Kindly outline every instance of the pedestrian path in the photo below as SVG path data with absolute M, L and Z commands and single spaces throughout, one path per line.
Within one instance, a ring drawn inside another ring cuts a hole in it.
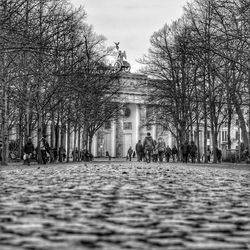
M 0 250 L 22 250 L 35 249 L 39 250 L 56 249 L 117 249 L 160 250 L 164 249 L 181 250 L 217 250 L 250 250 L 250 174 L 249 169 L 215 167 L 211 166 L 174 163 L 168 164 L 128 162 L 120 159 L 120 161 L 99 161 L 62 164 L 35 165 L 25 168 L 17 166 L 10 170 L 3 170 L 0 174 L 1 187 L 0 192 Z
M 135 164 L 148 164 L 144 162 L 139 162 L 134 158 L 133 157 L 132 161 L 129 161 L 125 158 L 111 158 L 111 161 L 107 158 L 94 158 L 94 160 L 90 162 L 83 162 L 85 161 L 75 162 L 72 161 L 68 162 L 63 162 L 49 163 L 45 165 L 41 164 L 37 164 L 37 162 L 32 162 L 30 167 L 36 167 L 41 166 L 39 167 L 57 166 L 59 165 L 64 166 L 78 164 L 90 164 L 94 163 L 99 164 L 103 164 L 108 163 L 106 164 L 114 163 Z M 200 162 L 202 163 L 188 163 L 187 165 L 191 165 L 203 167 L 227 168 L 238 169 L 243 169 L 250 170 L 250 164 L 244 163 L 246 162 L 236 163 L 224 162 L 215 164 L 211 162 L 212 163 L 206 163 Z M 21 169 L 23 168 L 27 168 L 28 166 L 23 164 L 23 161 L 19 162 L 12 162 L 8 163 L 8 166 L 1 166 L 0 164 L 0 170 L 9 170 L 17 168 Z M 160 164 L 165 165 L 185 165 L 187 164 L 180 162 L 168 162 L 170 163 L 165 162 L 161 163 L 157 162 L 151 162 L 150 164 L 156 165 Z

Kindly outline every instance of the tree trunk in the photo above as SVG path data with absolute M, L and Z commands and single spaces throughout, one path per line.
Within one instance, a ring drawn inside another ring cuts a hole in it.
M 250 151 L 250 63 L 248 63 L 249 68 L 248 71 L 248 91 L 249 95 L 248 99 L 249 97 L 248 104 L 248 148 Z
M 196 121 L 197 135 L 197 162 L 200 163 L 200 138 L 199 133 L 200 135 L 199 130 L 200 126 L 199 125 L 198 113 L 197 111 Z
M 204 116 L 204 152 L 203 156 L 204 154 L 204 160 L 206 164 L 208 160 L 206 152 L 207 146 L 207 108 L 206 95 L 207 97 L 206 90 L 206 83 L 205 74 L 205 70 L 204 68 L 203 84 L 203 92 L 204 98 L 203 102 Z
M 75 122 L 74 127 L 74 134 L 73 149 L 75 151 L 76 150 L 77 140 L 77 125 Z M 75 152 L 73 155 L 73 161 L 76 161 L 77 156 L 76 156 Z
M 23 141 L 24 143 L 23 136 L 22 121 L 22 111 L 23 110 L 19 109 L 20 113 L 19 112 L 19 117 L 18 132 L 19 145 L 18 146 L 18 156 L 21 160 L 22 159 L 23 143 L 24 145 Z
M 89 154 L 92 154 L 92 147 L 93 135 L 92 135 L 90 136 L 89 137 L 89 150 L 88 148 Z
M 243 142 L 245 146 L 248 145 L 249 145 L 247 129 L 246 128 L 246 123 L 242 112 L 241 107 L 236 97 L 235 93 L 232 93 L 233 98 L 232 99 L 233 102 L 236 109 L 236 112 L 238 116 L 239 121 L 242 134 Z
M 70 156 L 70 152 L 71 154 L 70 149 L 70 125 L 71 127 L 70 121 L 68 121 L 67 128 L 67 162 L 69 162 Z
M 41 153 L 40 147 L 40 143 L 42 136 L 42 116 L 40 112 L 38 114 L 38 123 L 37 127 L 38 125 L 37 134 L 38 143 L 37 146 L 37 159 L 39 164 L 43 163 Z
M 217 163 L 217 156 L 216 152 L 217 144 L 217 135 L 218 137 L 216 122 L 217 124 L 216 120 L 215 111 L 215 106 L 214 101 L 211 101 L 210 99 L 210 114 L 211 130 L 211 134 L 213 149 L 213 163 Z M 211 144 L 211 138 L 210 140 L 210 146 Z
M 228 118 L 227 129 L 228 133 L 227 134 L 227 138 L 228 150 L 231 150 L 231 135 L 230 130 L 231 132 L 232 115 L 232 107 L 230 101 L 231 103 L 231 98 L 227 105 L 228 109 Z
M 7 109 L 8 105 L 7 104 L 8 95 L 7 91 L 7 87 L 3 79 L 2 81 L 2 96 L 1 119 L 1 129 L 2 135 L 1 133 L 2 141 L 2 160 L 1 165 L 8 165 L 8 130 Z M 5 79 L 4 77 L 2 78 Z
M 78 161 L 82 160 L 80 159 L 81 153 L 81 127 L 79 123 L 78 128 Z
M 54 112 L 52 112 L 51 119 L 51 130 L 50 128 L 51 132 L 51 138 L 50 138 L 51 140 L 50 145 L 51 143 L 51 148 L 53 148 L 54 150 L 55 146 L 55 123 L 54 116 Z M 58 150 L 57 147 L 56 150 Z

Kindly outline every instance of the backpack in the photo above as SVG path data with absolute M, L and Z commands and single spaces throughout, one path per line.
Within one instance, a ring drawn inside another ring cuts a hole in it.
M 172 150 L 172 154 L 177 154 L 178 153 L 177 148 L 173 148 Z
M 153 148 L 153 139 L 150 135 L 149 137 L 146 137 L 144 141 L 144 148 L 147 149 L 152 150 Z

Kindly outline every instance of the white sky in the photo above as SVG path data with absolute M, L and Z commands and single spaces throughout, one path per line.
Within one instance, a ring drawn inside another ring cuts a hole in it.
M 150 46 L 149 40 L 152 34 L 162 28 L 165 23 L 171 24 L 171 22 L 181 17 L 183 11 L 182 7 L 186 4 L 187 0 L 68 0 L 76 7 L 83 6 L 87 13 L 87 23 L 92 24 L 96 33 L 104 35 L 107 39 L 107 46 L 113 46 L 115 42 L 120 42 L 120 49 L 126 51 L 127 56 L 127 60 L 131 65 L 131 72 L 136 72 L 140 66 L 135 60 L 142 57 L 146 53 Z

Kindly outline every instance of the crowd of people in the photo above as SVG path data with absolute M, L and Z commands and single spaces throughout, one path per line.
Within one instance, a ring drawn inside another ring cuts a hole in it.
M 198 161 L 198 149 L 194 141 L 189 142 L 185 141 L 180 147 L 180 153 L 175 145 L 171 148 L 167 145 L 162 137 L 159 137 L 158 140 L 154 140 L 150 133 L 147 133 L 147 135 L 143 141 L 139 140 L 135 146 L 135 150 L 130 146 L 127 152 L 127 160 L 131 161 L 136 155 L 138 162 L 143 161 L 148 162 L 164 162 L 162 161 L 171 162 L 181 161 L 185 163 L 191 162 L 194 163 Z M 62 162 L 66 161 L 66 152 L 65 148 L 61 147 L 57 150 L 50 147 L 45 135 L 39 140 L 40 146 L 42 163 L 45 164 L 49 162 L 55 162 L 57 161 Z M 24 152 L 23 156 L 24 164 L 30 165 L 31 160 L 33 159 L 37 160 L 38 150 L 34 146 L 30 137 L 29 137 L 24 147 Z M 94 156 L 85 149 L 79 151 L 76 147 L 71 154 L 73 161 L 92 161 Z M 222 151 L 217 147 L 213 153 L 208 145 L 205 151 L 201 158 L 202 161 L 205 161 L 205 157 L 209 163 L 213 154 L 216 154 L 219 164 L 222 160 Z M 249 162 L 249 150 L 247 146 L 242 153 L 243 159 Z M 2 146 L 0 143 L 0 162 L 2 155 Z M 111 157 L 107 150 L 106 155 L 111 161 Z
M 58 150 L 55 148 L 51 148 L 46 138 L 46 135 L 44 135 L 39 142 L 40 149 L 41 153 L 41 159 L 43 164 L 46 164 L 50 162 L 62 162 L 66 161 L 66 152 L 65 148 L 61 146 Z M 38 149 L 34 147 L 31 137 L 29 137 L 23 148 L 23 156 L 24 164 L 30 165 L 31 160 L 38 161 Z M 92 161 L 93 157 L 94 156 L 90 153 L 89 153 L 87 149 L 84 149 L 79 151 L 77 147 L 71 152 L 72 161 Z
M 194 141 L 189 142 L 185 141 L 180 147 L 179 152 L 175 144 L 171 149 L 169 145 L 167 145 L 162 137 L 159 137 L 157 141 L 153 139 L 150 133 L 147 133 L 147 135 L 143 141 L 139 140 L 135 146 L 134 152 L 131 146 L 127 153 L 127 160 L 131 160 L 133 153 L 137 155 L 137 161 L 154 162 L 164 162 L 164 158 L 166 162 L 174 161 L 173 162 L 180 160 L 184 163 L 192 162 L 193 163 L 197 162 L 198 156 L 198 150 L 197 146 Z M 205 153 L 202 157 L 203 161 L 207 156 L 207 161 L 210 162 L 212 153 L 209 145 Z M 217 158 L 218 162 L 221 162 L 222 156 L 222 151 L 217 147 L 215 153 L 217 154 Z

